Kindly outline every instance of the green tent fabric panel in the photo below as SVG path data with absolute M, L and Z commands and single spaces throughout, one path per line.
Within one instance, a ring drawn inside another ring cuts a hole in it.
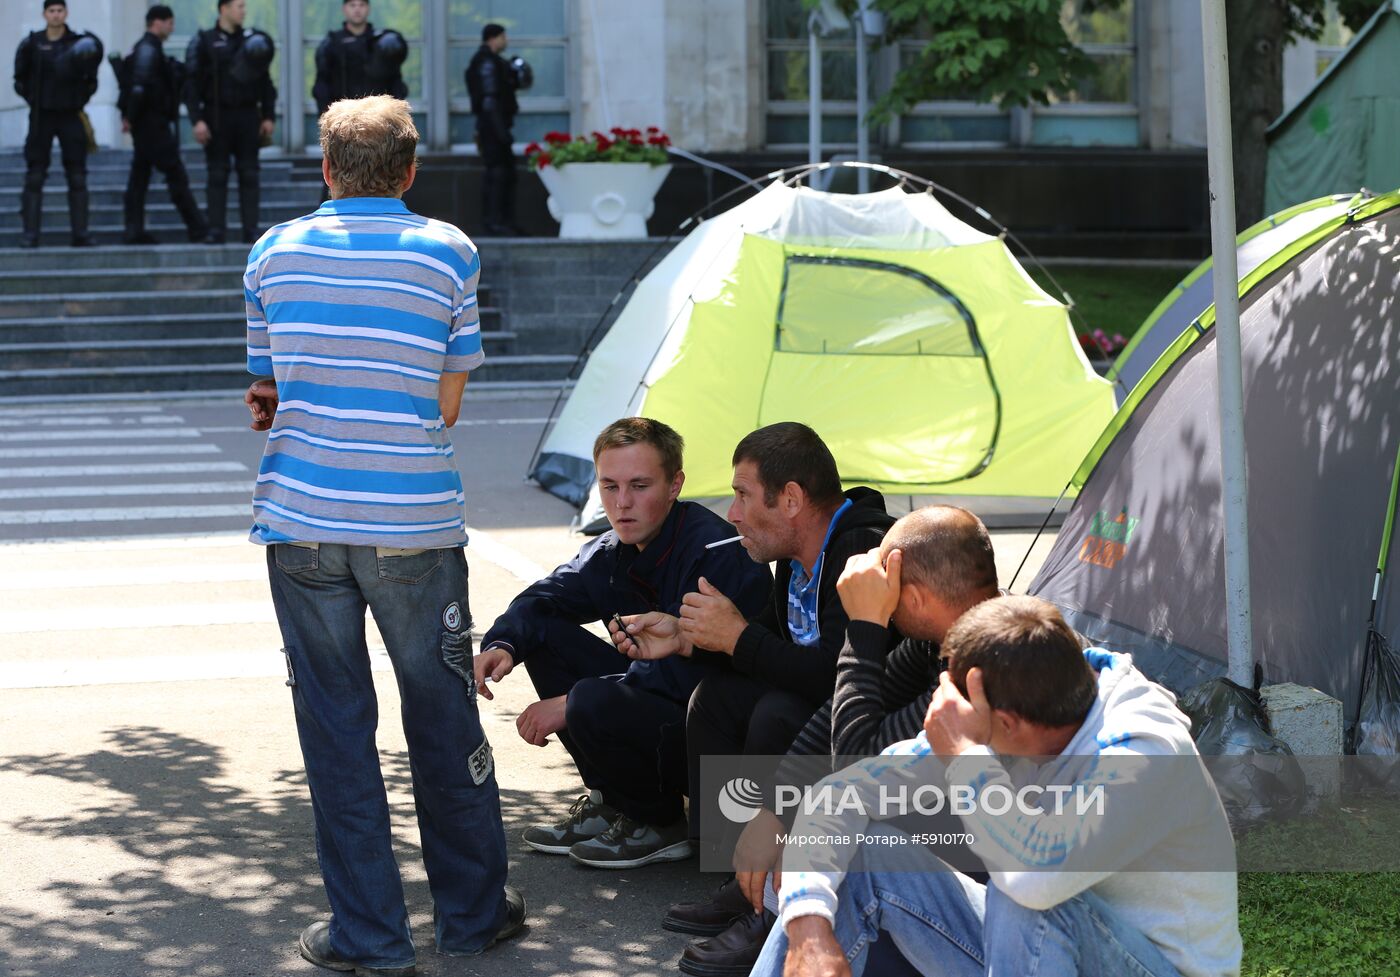
M 694 305 L 688 323 L 677 324 L 684 332 L 669 363 L 658 363 L 651 372 L 655 378 L 638 413 L 669 423 L 685 438 L 686 474 L 683 497 L 698 498 L 730 495 L 731 457 L 737 441 L 756 427 L 763 385 L 772 351 L 774 325 L 783 264 L 783 248 L 780 243 L 746 235 L 734 266 L 714 296 Z M 801 420 L 800 413 L 788 418 Z
M 1400 181 L 1400 167 L 1395 148 L 1400 145 L 1400 115 L 1395 106 L 1400 94 L 1400 75 L 1395 68 L 1400 59 L 1400 16 L 1384 11 L 1373 28 L 1357 38 L 1343 61 L 1327 74 L 1270 135 L 1266 175 L 1265 206 L 1271 212 L 1324 194 L 1350 192 L 1364 185 L 1376 191 L 1392 190 Z
M 1393 189 L 1400 186 L 1400 83 L 1396 84 L 1397 93 L 1371 99 L 1369 113 L 1371 124 L 1367 132 L 1365 157 L 1361 185 L 1376 189 Z
M 989 459 L 999 423 L 998 400 L 982 357 L 811 355 L 775 352 L 769 368 L 759 425 L 797 419 L 812 426 L 830 446 L 845 481 L 894 486 L 956 481 L 978 471 Z

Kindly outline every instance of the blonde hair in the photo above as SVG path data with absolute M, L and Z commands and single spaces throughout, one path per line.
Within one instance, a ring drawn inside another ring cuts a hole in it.
M 416 163 L 416 151 L 419 135 L 412 119 L 408 103 L 386 94 L 356 99 L 344 99 L 334 102 L 319 119 L 320 145 L 329 166 L 338 197 L 399 197 L 410 168 Z

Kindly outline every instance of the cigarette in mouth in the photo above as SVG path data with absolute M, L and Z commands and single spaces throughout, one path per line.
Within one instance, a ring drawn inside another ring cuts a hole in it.
M 706 550 L 740 541 L 744 538 L 741 534 L 732 537 L 712 542 L 705 545 Z

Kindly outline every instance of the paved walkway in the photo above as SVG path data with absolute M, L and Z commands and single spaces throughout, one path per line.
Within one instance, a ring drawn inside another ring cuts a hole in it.
M 137 424 L 191 428 L 199 433 L 152 439 L 12 439 L 0 446 L 0 487 L 70 489 L 1 497 L 0 549 L 0 973 L 8 977 L 218 977 L 315 973 L 293 948 L 299 929 L 326 912 L 313 852 L 312 829 L 277 630 L 267 592 L 262 550 L 244 541 L 239 513 L 223 514 L 225 532 L 193 532 L 201 516 L 167 511 L 143 520 L 74 519 L 61 513 L 141 504 L 154 509 L 187 504 L 148 498 L 163 479 L 208 480 L 217 506 L 246 506 L 230 483 L 249 480 L 259 440 L 240 431 L 240 412 L 218 405 L 162 405 L 154 412 L 0 414 L 0 431 L 110 430 L 132 416 L 178 418 Z M 395 686 L 380 644 L 373 642 L 381 707 L 380 745 L 422 972 L 431 975 L 642 975 L 671 973 L 687 939 L 658 927 L 667 903 L 704 895 L 719 879 L 699 875 L 692 863 L 604 873 L 527 850 L 518 840 L 524 826 L 561 813 L 580 788 L 562 747 L 529 747 L 514 733 L 513 718 L 530 700 L 527 676 L 511 676 L 481 708 L 496 756 L 510 849 L 512 881 L 528 895 L 531 927 L 524 937 L 473 961 L 433 955 L 429 897 L 422 872 Z M 476 531 L 470 548 L 472 603 L 478 635 L 525 582 L 571 555 L 581 541 L 567 532 L 569 507 L 520 481 L 545 403 L 471 404 L 457 438 Z M 92 467 L 87 456 L 10 457 L 6 450 L 110 443 L 126 446 L 113 464 L 155 464 L 137 453 L 175 441 L 183 450 L 160 464 L 215 457 L 240 470 L 189 475 L 140 473 L 14 477 L 15 470 L 40 465 Z M 997 538 L 1008 578 L 1030 537 L 1005 533 Z

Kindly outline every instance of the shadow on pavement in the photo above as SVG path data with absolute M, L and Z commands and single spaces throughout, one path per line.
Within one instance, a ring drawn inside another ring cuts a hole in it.
M 89 843 L 91 878 L 80 881 L 84 858 L 70 859 L 69 879 L 45 882 L 40 892 L 63 909 L 15 909 L 0 916 L 0 940 L 6 977 L 231 977 L 241 975 L 326 973 L 300 960 L 293 944 L 302 926 L 327 914 L 314 855 L 311 813 L 301 770 L 284 770 L 259 788 L 238 787 L 223 748 L 152 726 L 123 726 L 106 730 L 107 748 L 81 755 L 26 755 L 0 759 L 0 771 L 55 778 L 92 788 L 94 802 L 45 817 L 27 817 L 12 824 L 15 834 L 50 843 Z M 619 873 L 599 872 L 526 850 L 517 839 L 525 825 L 557 816 L 572 798 L 569 791 L 502 790 L 513 883 L 524 889 L 532 923 L 525 935 L 476 959 L 440 958 L 432 950 L 431 903 L 416 844 L 395 836 L 422 972 L 431 975 L 567 974 L 594 977 L 672 973 L 686 939 L 660 930 L 659 919 L 668 902 L 703 894 L 714 882 L 699 875 L 693 862 Z M 382 758 L 395 826 L 405 828 L 414 824 L 407 758 L 386 753 Z

